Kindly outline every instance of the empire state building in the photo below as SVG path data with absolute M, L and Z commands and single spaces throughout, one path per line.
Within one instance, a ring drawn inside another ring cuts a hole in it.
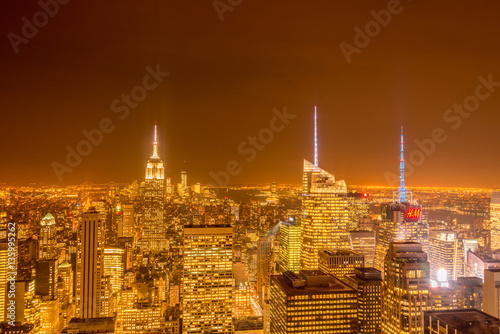
M 166 231 L 164 221 L 164 169 L 163 162 L 158 155 L 157 129 L 155 125 L 153 148 L 153 155 L 148 159 L 146 169 L 144 193 L 144 204 L 145 222 L 141 242 L 141 248 L 145 251 L 149 251 L 156 252 L 167 248 Z

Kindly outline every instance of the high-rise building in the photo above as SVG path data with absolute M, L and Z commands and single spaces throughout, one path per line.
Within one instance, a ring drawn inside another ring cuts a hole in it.
M 100 218 L 100 213 L 91 206 L 87 212 L 83 213 L 83 217 L 79 227 L 78 235 L 77 248 L 76 279 L 76 317 L 81 319 L 104 317 L 108 316 L 109 305 L 106 305 L 109 300 L 110 291 L 103 277 L 104 229 L 103 222 Z
M 5 240 L 0 241 L 0 322 L 7 321 L 5 310 L 6 300 L 7 294 L 7 281 L 9 269 L 8 268 L 8 244 L 7 239 L 3 239 Z
M 187 176 L 187 172 L 183 170 L 181 172 L 181 186 L 182 192 L 180 195 L 184 197 L 188 195 L 188 191 Z
M 246 273 L 246 267 L 244 263 L 238 261 L 233 264 L 233 270 L 235 285 L 234 283 L 233 302 L 233 317 L 238 319 L 254 315 L 253 314 L 252 305 L 252 298 L 254 290 L 248 281 L 248 277 Z
M 58 262 L 55 258 L 50 260 L 42 260 L 38 261 L 36 265 L 36 269 L 35 290 L 37 295 L 44 296 L 51 300 L 58 298 L 57 284 L 58 280 Z
M 444 280 L 455 280 L 459 277 L 464 276 L 464 259 L 463 242 L 459 240 L 456 232 L 450 231 L 430 231 L 429 246 L 429 251 L 430 275 L 431 279 L 440 281 Z M 438 273 L 446 273 L 446 277 L 438 277 Z
M 74 304 L 73 274 L 74 276 L 71 264 L 64 260 L 58 267 L 59 278 L 58 287 L 58 297 L 60 305 L 61 313 L 61 320 L 63 323 L 64 328 L 74 316 L 75 309 Z
M 124 284 L 124 280 L 125 250 L 120 247 L 104 247 L 104 257 L 103 262 L 104 266 L 103 272 L 104 276 L 108 276 L 110 279 L 111 288 L 113 293 L 117 292 L 123 289 Z
M 351 247 L 353 251 L 359 252 L 364 255 L 365 265 L 367 267 L 374 267 L 375 263 L 376 243 L 376 235 L 374 231 L 368 231 L 358 230 L 356 231 L 350 231 L 350 235 Z
M 500 319 L 496 318 L 476 309 L 471 309 L 469 310 L 458 310 L 436 311 L 428 311 L 424 312 L 424 334 L 497 334 L 500 330 Z
M 357 322 L 357 291 L 334 277 L 319 270 L 301 270 L 299 275 L 292 272 L 287 272 L 282 275 L 271 275 L 270 322 L 270 334 L 303 333 L 328 333 L 332 334 L 339 333 L 358 333 Z
M 342 280 L 343 280 L 345 274 L 352 273 L 354 272 L 355 268 L 364 268 L 364 256 L 360 253 L 349 249 L 345 249 L 329 250 L 326 249 L 319 252 L 319 269 Z
M 391 243 L 385 259 L 385 266 L 384 283 L 382 291 L 382 333 L 393 334 L 400 334 L 405 333 L 418 334 L 423 332 L 423 311 L 430 310 L 429 291 L 430 286 L 429 271 L 429 266 L 427 260 L 427 256 L 422 250 L 421 244 L 412 242 L 395 242 Z
M 167 248 L 166 231 L 164 221 L 164 199 L 165 195 L 164 182 L 164 169 L 163 162 L 158 154 L 157 128 L 155 123 L 155 129 L 153 149 L 153 153 L 147 163 L 144 190 L 144 226 L 141 243 L 141 248 L 145 251 L 157 252 Z
M 345 277 L 344 282 L 353 288 L 357 291 L 357 310 L 358 332 L 365 334 L 381 334 L 381 300 L 382 278 L 381 272 L 374 268 L 355 268 L 354 273 L 346 274 Z
M 300 269 L 301 234 L 301 220 L 297 218 L 295 222 L 284 222 L 280 224 L 279 231 L 279 241 L 280 246 L 279 251 L 279 266 L 280 272 L 292 271 L 293 272 L 298 273 Z
M 304 212 L 304 216 L 302 220 L 301 261 L 301 269 L 310 270 L 318 269 L 318 251 L 326 249 L 344 249 L 350 247 L 350 238 L 348 230 L 347 189 L 345 181 L 341 180 L 335 180 L 334 175 L 327 172 L 319 167 L 318 162 L 316 114 L 316 106 L 315 113 L 314 164 L 304 159 L 303 172 L 302 203 Z
M 422 206 L 418 204 L 412 203 L 412 195 L 406 188 L 404 176 L 404 150 L 403 127 L 401 127 L 400 166 L 400 186 L 398 190 L 394 195 L 397 195 L 393 202 L 383 206 L 382 211 L 383 222 L 381 230 L 379 233 L 379 239 L 377 243 L 375 266 L 378 270 L 383 270 L 384 266 L 385 256 L 389 248 L 390 243 L 395 242 L 415 242 L 421 244 L 423 252 L 427 255 L 429 244 L 429 230 L 428 221 L 423 218 Z
M 491 250 L 495 250 L 500 249 L 500 191 L 495 191 L 491 193 L 490 208 L 490 221 L 491 243 Z
M 257 293 L 259 297 L 259 303 L 263 306 L 264 301 L 269 298 L 269 290 L 272 260 L 273 236 L 261 236 L 257 243 Z
M 40 334 L 60 334 L 60 311 L 59 304 L 58 300 L 51 299 L 53 300 L 42 300 L 40 307 Z
M 56 227 L 55 218 L 48 212 L 40 222 L 39 250 L 39 259 L 45 260 L 46 259 L 53 259 L 57 257 L 57 251 L 56 247 L 57 243 L 56 234 Z
M 135 230 L 134 226 L 135 220 L 135 214 L 134 205 L 129 203 L 128 204 L 124 204 L 122 207 L 123 220 L 122 225 L 122 237 L 134 237 L 135 235 Z
M 350 236 L 348 230 L 346 193 L 347 189 L 344 180 L 336 181 L 334 175 L 327 172 L 315 165 L 304 159 L 303 196 L 304 218 L 302 219 L 301 266 L 302 269 L 310 270 L 317 269 L 319 257 L 318 252 L 325 249 L 345 249 L 350 247 Z
M 206 225 L 202 226 L 184 226 L 184 263 L 182 281 L 182 309 L 183 333 L 233 333 L 232 316 L 232 304 L 233 276 L 232 272 L 233 260 L 233 230 L 231 226 L 224 226 Z

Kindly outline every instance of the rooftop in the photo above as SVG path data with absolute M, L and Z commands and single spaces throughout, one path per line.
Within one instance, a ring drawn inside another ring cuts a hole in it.
M 319 270 L 301 270 L 299 275 L 295 275 L 297 280 L 298 279 L 302 280 L 304 284 L 296 287 L 293 286 L 291 281 L 284 275 L 272 275 L 270 279 L 282 287 L 283 290 L 289 295 L 325 294 L 335 292 L 341 293 L 350 292 L 355 292 L 355 290 L 338 279 Z
M 454 327 L 458 330 L 462 330 L 463 331 L 474 328 L 477 329 L 484 329 L 489 328 L 492 326 L 500 326 L 500 319 L 494 317 L 476 309 L 464 309 L 462 310 L 434 311 L 429 311 L 425 312 L 425 317 L 429 316 L 429 315 L 450 325 Z

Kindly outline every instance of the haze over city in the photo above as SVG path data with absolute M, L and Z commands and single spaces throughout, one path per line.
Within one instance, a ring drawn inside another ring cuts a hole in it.
M 7 1 L 2 4 L 1 53 L 0 105 L 4 117 L 0 127 L 3 162 L 0 166 L 0 182 L 20 184 L 36 183 L 65 185 L 86 182 L 128 182 L 143 177 L 143 160 L 148 157 L 154 121 L 158 124 L 159 150 L 165 161 L 166 174 L 176 178 L 180 169 L 188 170 L 192 179 L 204 183 L 215 183 L 209 173 L 224 170 L 228 161 L 235 160 L 241 164 L 241 173 L 232 177 L 229 184 L 285 183 L 299 184 L 303 158 L 312 159 L 314 106 L 318 107 L 318 140 L 321 165 L 349 184 L 389 185 L 386 172 L 398 174 L 398 140 L 400 125 L 405 127 L 408 154 L 421 148 L 415 143 L 429 139 L 436 128 L 443 130 L 442 139 L 406 179 L 409 186 L 492 187 L 500 184 L 497 168 L 500 158 L 493 149 L 500 139 L 496 126 L 498 122 L 500 47 L 494 38 L 500 30 L 496 20 L 500 5 L 495 2 L 447 1 L 443 2 L 401 1 L 389 18 L 379 17 L 380 23 L 364 38 L 357 35 L 372 21 L 378 22 L 373 14 L 388 9 L 388 1 L 354 3 L 323 1 L 308 4 L 298 1 L 276 2 L 241 2 L 231 10 L 219 8 L 209 1 L 195 4 L 177 1 L 157 1 L 140 4 L 126 0 L 119 3 L 71 2 L 60 6 L 56 14 L 30 34 L 22 18 L 31 19 L 42 8 L 36 3 Z M 113 128 L 73 170 L 58 178 L 52 163 L 65 164 L 68 145 L 74 149 L 85 137 L 81 131 L 96 129 L 103 118 L 111 119 Z M 238 146 L 267 127 L 274 114 L 272 109 L 282 110 L 285 106 L 289 114 L 296 116 L 249 162 L 238 150 Z M 128 105 L 121 99 L 144 81 L 149 68 L 164 74 L 152 89 L 126 113 L 117 109 Z M 476 93 L 481 77 L 491 84 L 479 92 L 487 95 L 476 107 L 470 99 L 472 112 L 446 112 Z

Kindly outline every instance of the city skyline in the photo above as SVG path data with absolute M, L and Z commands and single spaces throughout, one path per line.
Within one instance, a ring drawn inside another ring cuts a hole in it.
M 117 8 L 104 4 L 66 4 L 26 43 L 16 45 L 8 38 L 3 38 L 0 64 L 4 74 L 0 82 L 0 103 L 6 118 L 0 127 L 2 152 L 10 160 L 0 166 L 1 182 L 24 184 L 32 182 L 63 185 L 140 179 L 143 167 L 141 162 L 149 153 L 149 135 L 153 121 L 158 122 L 166 175 L 176 175 L 184 169 L 199 183 L 213 183 L 208 173 L 223 170 L 229 160 L 241 162 L 242 172 L 231 178 L 230 184 L 298 183 L 302 158 L 312 160 L 312 109 L 318 105 L 318 140 L 322 166 L 350 184 L 387 185 L 386 172 L 398 174 L 394 158 L 399 152 L 394 143 L 400 125 L 405 127 L 407 153 L 419 149 L 415 142 L 431 138 L 433 130 L 440 128 L 447 139 L 437 143 L 414 173 L 407 172 L 408 186 L 432 186 L 493 187 L 500 184 L 496 169 L 500 159 L 488 149 L 500 140 L 494 126 L 499 117 L 495 110 L 499 100 L 496 90 L 499 47 L 490 37 L 499 31 L 494 16 L 500 5 L 488 3 L 474 4 L 464 1 L 445 3 L 400 2 L 389 23 L 354 53 L 346 54 L 346 45 L 355 46 L 356 29 L 376 20 L 374 14 L 388 9 L 388 3 L 383 1 L 359 5 L 324 2 L 311 5 L 289 1 L 287 5 L 242 3 L 221 15 L 210 2 L 195 9 L 187 4 L 168 2 L 137 8 L 130 1 Z M 59 181 L 52 167 L 53 162 L 65 163 L 66 146 L 74 147 L 85 138 L 81 131 L 96 129 L 103 118 L 111 119 L 111 129 L 83 160 Z M 250 163 L 238 151 L 238 145 L 269 125 L 274 109 L 282 111 L 284 106 L 295 116 Z M 40 9 L 38 4 L 4 4 L 2 33 L 21 35 L 25 16 L 29 21 Z M 148 75 L 146 97 L 133 108 L 119 101 L 122 94 L 130 94 Z M 480 103 L 476 111 L 448 112 L 456 104 L 471 102 L 478 85 L 482 85 Z M 87 26 L 85 11 L 91 12 L 95 24 L 81 30 L 75 26 Z M 203 29 L 183 24 L 189 18 Z

